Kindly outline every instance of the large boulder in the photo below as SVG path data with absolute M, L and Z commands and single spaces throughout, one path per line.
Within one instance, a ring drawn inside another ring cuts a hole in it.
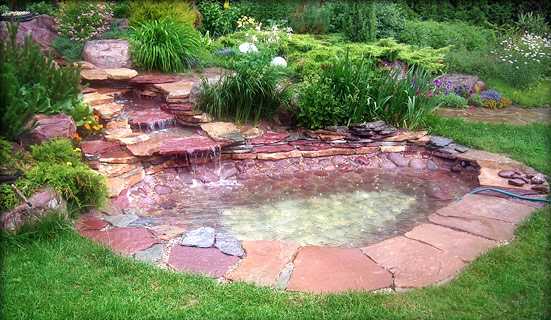
M 84 60 L 89 62 L 100 68 L 129 68 L 132 66 L 129 49 L 129 43 L 125 40 L 92 40 L 86 42 L 83 51 L 83 56 Z
M 459 74 L 445 74 L 440 76 L 434 80 L 434 84 L 438 87 L 445 91 L 454 92 L 460 94 L 465 91 L 471 93 L 478 93 L 486 89 L 486 84 L 482 81 L 478 77 L 473 75 Z
M 76 133 L 76 127 L 75 123 L 71 117 L 64 114 L 50 115 L 38 114 L 33 117 L 27 125 L 29 132 L 22 139 L 29 143 L 40 143 L 57 138 L 65 138 L 72 139 Z
M 31 20 L 19 23 L 18 31 L 16 37 L 17 43 L 23 43 L 26 37 L 29 36 L 40 46 L 43 51 L 52 51 L 52 42 L 57 36 L 57 29 L 55 21 L 53 17 L 46 15 L 39 15 Z M 0 22 L 0 39 L 4 39 L 8 36 L 7 31 L 7 22 Z
M 55 212 L 66 215 L 66 203 L 59 195 L 50 188 L 46 188 L 37 192 L 28 199 L 26 203 L 21 204 L 10 211 L 3 213 L 0 217 L 0 229 L 12 232 L 16 231 L 25 224 L 35 222 L 46 216 Z

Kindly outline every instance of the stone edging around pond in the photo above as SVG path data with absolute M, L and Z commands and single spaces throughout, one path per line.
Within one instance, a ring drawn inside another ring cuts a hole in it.
M 286 290 L 320 293 L 351 291 L 403 290 L 442 283 L 452 278 L 470 262 L 483 252 L 512 240 L 516 226 L 537 207 L 532 203 L 506 198 L 489 193 L 466 196 L 429 216 L 429 222 L 419 225 L 402 235 L 362 248 L 303 246 L 288 242 L 262 240 L 237 242 L 226 238 L 225 243 L 243 250 L 228 251 L 222 247 L 213 231 L 206 232 L 209 239 L 206 248 L 181 245 L 186 230 L 175 225 L 149 226 L 137 216 L 124 212 L 129 204 L 125 191 L 149 175 L 182 167 L 206 168 L 205 162 L 220 159 L 222 168 L 229 164 L 230 170 L 219 170 L 223 174 L 199 173 L 197 179 L 204 183 L 241 174 L 239 167 L 256 166 L 271 168 L 266 164 L 292 160 L 299 167 L 306 164 L 315 170 L 346 170 L 348 164 L 385 169 L 408 167 L 412 170 L 443 170 L 474 173 L 479 185 L 512 189 L 519 193 L 534 194 L 533 188 L 548 192 L 548 183 L 536 184 L 542 176 L 532 169 L 501 155 L 466 148 L 446 138 L 428 136 L 426 132 L 413 132 L 398 130 L 380 122 L 364 124 L 349 128 L 335 127 L 317 131 L 301 130 L 290 132 L 282 130 L 264 131 L 257 128 L 239 128 L 230 123 L 211 123 L 208 116 L 195 112 L 193 106 L 193 92 L 200 80 L 198 75 L 138 75 L 132 70 L 105 70 L 86 65 L 82 77 L 97 88 L 88 89 L 84 100 L 91 104 L 106 126 L 106 133 L 102 140 L 84 141 L 81 146 L 88 163 L 107 178 L 112 199 L 104 213 L 92 212 L 81 217 L 76 224 L 76 229 L 84 236 L 108 246 L 116 252 L 172 270 L 203 274 L 223 281 L 243 281 Z M 125 106 L 114 102 L 114 96 L 129 90 L 142 97 L 160 98 L 159 106 L 145 110 L 125 110 Z M 183 136 L 178 126 L 194 126 L 195 134 Z M 221 72 L 206 72 L 208 81 L 217 81 Z M 160 127 L 170 127 L 159 134 L 154 130 Z M 326 165 L 314 168 L 325 160 Z

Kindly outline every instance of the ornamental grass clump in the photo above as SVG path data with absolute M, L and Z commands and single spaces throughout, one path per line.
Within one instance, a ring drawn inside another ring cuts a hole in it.
M 132 51 L 133 62 L 138 66 L 147 70 L 157 70 L 163 72 L 181 72 L 197 64 L 199 59 L 200 54 L 201 38 L 199 33 L 194 29 L 192 25 L 179 23 L 171 19 L 164 18 L 160 20 L 152 20 L 143 22 L 136 27 L 131 27 L 130 39 Z

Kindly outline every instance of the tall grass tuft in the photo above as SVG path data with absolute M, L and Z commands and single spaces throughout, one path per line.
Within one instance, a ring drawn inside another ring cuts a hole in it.
M 248 54 L 233 64 L 233 72 L 227 73 L 217 84 L 211 84 L 207 80 L 203 80 L 200 97 L 198 103 L 200 109 L 219 119 L 232 120 L 238 122 L 254 122 L 272 117 L 277 110 L 285 101 L 286 89 L 279 84 L 283 74 L 279 68 L 271 66 L 268 59 L 260 54 Z
M 160 20 L 152 20 L 143 22 L 136 27 L 132 27 L 130 36 L 133 60 L 138 66 L 147 70 L 158 70 L 164 72 L 180 72 L 198 63 L 198 58 L 200 55 L 201 38 L 199 33 L 189 24 L 182 24 L 170 19 L 165 18 Z

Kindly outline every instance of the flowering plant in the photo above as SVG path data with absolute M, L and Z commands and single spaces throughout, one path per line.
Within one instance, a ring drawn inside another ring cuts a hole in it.
M 243 16 L 237 20 L 237 29 L 242 30 L 255 30 L 260 31 L 262 27 L 262 23 L 256 21 L 253 17 Z
M 106 3 L 80 2 L 65 2 L 60 8 L 56 21 L 59 27 L 59 31 L 62 35 L 67 37 L 74 41 L 83 42 L 95 37 L 105 32 L 109 29 L 112 16 L 112 9 L 110 5 Z
M 480 98 L 483 106 L 490 109 L 503 108 L 510 106 L 513 102 L 511 100 L 507 98 L 502 96 L 500 93 L 495 90 L 486 90 L 482 92 L 481 91 Z

